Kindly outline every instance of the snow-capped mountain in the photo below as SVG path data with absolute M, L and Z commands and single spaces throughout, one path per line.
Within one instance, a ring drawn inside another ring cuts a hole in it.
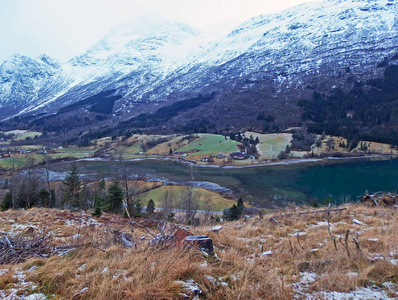
M 110 32 L 101 40 L 83 54 L 72 59 L 66 64 L 61 66 L 58 62 L 44 55 L 35 59 L 16 54 L 0 66 L 0 105 L 2 109 L 0 116 L 21 112 L 33 111 L 38 108 L 42 110 L 57 109 L 72 102 L 108 89 L 118 88 L 126 85 L 130 88 L 121 91 L 126 96 L 137 91 L 141 92 L 149 88 L 152 83 L 163 79 L 175 69 L 183 59 L 191 53 L 193 49 L 197 48 L 200 41 L 199 31 L 183 23 L 171 22 L 163 22 L 143 31 L 131 30 L 127 28 L 119 28 Z
M 94 81 L 108 76 L 112 69 L 114 78 L 119 79 L 134 72 L 141 72 L 143 68 L 148 72 L 158 73 L 156 75 L 164 76 L 172 70 L 181 58 L 186 57 L 190 51 L 190 46 L 194 40 L 199 35 L 199 31 L 189 26 L 182 23 L 164 22 L 145 30 L 137 32 L 137 30 L 129 31 L 129 28 L 122 28 L 112 31 L 99 42 L 82 55 L 74 58 L 69 61 L 67 68 L 71 71 L 72 77 L 77 79 L 81 78 L 84 83 L 88 80 Z
M 171 22 L 163 22 L 143 31 L 129 30 L 129 28 L 120 28 L 111 32 L 95 45 L 83 54 L 70 60 L 63 68 L 74 80 L 75 84 L 66 95 L 59 100 L 66 103 L 72 97 L 86 97 L 105 90 L 115 89 L 126 99 L 132 100 L 140 94 L 150 89 L 153 84 L 162 80 L 168 75 L 172 73 L 182 60 L 198 47 L 199 31 L 183 23 Z
M 384 68 L 376 68 L 379 62 L 396 56 L 398 52 L 398 3 L 394 0 L 327 0 L 305 4 L 271 15 L 260 15 L 245 22 L 223 38 L 210 42 L 196 29 L 181 23 L 166 22 L 140 31 L 122 27 L 110 32 L 99 42 L 80 56 L 74 58 L 62 66 L 48 57 L 33 59 L 17 55 L 0 65 L 0 118 L 10 116 L 18 112 L 55 112 L 62 107 L 104 91 L 112 90 L 123 98 L 116 101 L 113 112 L 125 118 L 154 108 L 153 104 L 164 105 L 202 94 L 216 93 L 216 98 L 198 108 L 184 113 L 186 118 L 208 117 L 214 122 L 228 118 L 234 126 L 245 114 L 252 114 L 262 110 L 274 112 L 279 109 L 292 114 L 281 113 L 281 118 L 291 119 L 292 126 L 300 113 L 296 103 L 298 99 L 312 94 L 314 90 L 328 90 L 333 87 L 343 87 L 357 81 L 380 76 Z
M 365 76 L 378 71 L 373 68 L 376 62 L 393 55 L 398 51 L 398 6 L 396 1 L 388 0 L 366 1 L 362 0 L 331 1 L 313 2 L 289 9 L 277 14 L 258 16 L 242 24 L 227 36 L 213 44 L 211 48 L 201 53 L 191 62 L 178 71 L 179 81 L 176 85 L 183 87 L 180 83 L 196 81 L 198 85 L 214 83 L 221 80 L 234 81 L 236 85 L 243 81 L 250 82 L 256 81 L 271 82 L 277 86 L 276 91 L 281 86 L 297 89 L 308 83 L 314 84 L 312 78 L 316 76 L 321 87 L 324 83 L 318 80 L 323 77 L 328 77 L 329 88 L 336 84 L 335 80 L 329 80 L 340 75 L 350 68 L 350 73 Z M 176 80 L 172 77 L 171 82 Z
M 70 80 L 63 71 L 61 66 L 55 59 L 51 58 L 46 55 L 42 55 L 34 59 L 21 55 L 15 54 L 0 66 L 0 104 L 2 116 L 16 114 L 22 109 L 32 106 L 32 108 L 42 103 L 47 99 L 55 96 L 69 84 Z

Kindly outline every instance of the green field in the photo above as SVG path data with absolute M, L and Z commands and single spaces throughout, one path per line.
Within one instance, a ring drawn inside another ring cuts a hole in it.
M 1 158 L 0 161 L 0 167 L 8 169 L 18 169 L 26 167 L 32 163 L 32 162 L 35 164 L 39 163 L 43 160 L 43 156 L 38 154 L 26 154 L 24 155 L 20 155 L 12 157 L 6 158 Z
M 6 134 L 14 134 L 14 140 L 24 140 L 29 137 L 29 138 L 33 138 L 36 136 L 41 136 L 42 134 L 41 132 L 25 130 L 14 130 L 10 131 L 4 133 Z
M 209 191 L 205 189 L 193 187 L 194 192 L 200 194 L 199 201 L 199 210 L 205 210 L 207 204 L 210 210 L 219 211 L 232 206 L 237 201 L 227 199 L 222 197 L 217 193 Z M 161 207 L 161 200 L 166 191 L 173 193 L 177 199 L 185 187 L 179 186 L 163 186 L 151 190 L 142 194 L 141 195 L 142 204 L 145 206 L 149 199 L 154 200 L 156 207 Z
M 36 165 L 44 160 L 44 158 L 42 154 L 31 153 L 33 154 L 21 154 L 16 156 L 5 158 L 0 158 L 0 167 L 7 168 L 13 168 L 17 169 L 25 167 L 33 161 Z M 95 151 L 94 147 L 80 147 L 72 147 L 64 148 L 55 150 L 58 152 L 49 154 L 52 159 L 69 157 L 76 158 L 80 158 L 91 157 Z M 29 149 L 34 150 L 34 146 L 22 146 L 21 149 Z
M 278 154 L 282 151 L 286 151 L 286 146 L 291 144 L 292 134 L 288 133 L 268 134 L 260 134 L 248 132 L 247 131 L 246 136 L 252 134 L 254 138 L 258 137 L 260 142 L 257 146 L 258 151 L 260 155 L 260 159 L 272 159 L 277 158 Z
M 197 156 L 205 157 L 211 155 L 215 155 L 219 153 L 226 155 L 232 152 L 237 152 L 238 150 L 237 146 L 239 142 L 232 140 L 231 141 L 228 137 L 227 141 L 224 136 L 220 135 L 208 134 L 199 134 L 199 138 L 193 141 L 187 145 L 177 150 L 180 152 L 188 152 L 194 150 L 199 150 L 199 151 L 188 155 L 188 158 L 192 157 Z
M 130 159 L 140 157 L 142 157 L 143 156 L 138 154 L 141 150 L 142 152 L 142 147 L 143 143 L 137 143 L 133 145 L 124 149 L 123 152 L 123 158 L 126 159 Z
M 96 149 L 94 148 L 96 147 L 83 147 L 71 146 L 69 147 L 60 149 L 56 149 L 56 153 L 54 153 L 49 155 L 53 158 L 60 158 L 69 157 L 78 158 L 91 157 L 94 153 Z

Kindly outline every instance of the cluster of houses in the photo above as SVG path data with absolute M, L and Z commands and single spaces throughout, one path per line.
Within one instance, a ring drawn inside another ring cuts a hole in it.
M 58 149 L 62 149 L 64 147 L 60 146 L 57 148 L 55 148 L 51 147 L 47 149 L 43 149 L 39 151 L 35 151 L 22 149 L 14 149 L 12 150 L 8 149 L 4 150 L 0 150 L 0 157 L 3 158 L 7 158 L 9 157 L 23 155 L 35 153 L 43 154 L 52 153 L 56 153 Z
M 245 152 L 233 152 L 226 156 L 224 154 L 220 154 L 220 153 L 215 156 L 215 158 L 219 159 L 223 159 L 227 157 L 229 158 L 227 159 L 242 160 L 247 159 L 252 157 L 247 153 Z M 185 152 L 174 152 L 173 155 L 174 157 L 183 158 L 181 157 L 186 157 L 188 154 Z M 212 162 L 211 156 L 209 157 L 204 157 L 200 160 L 203 162 Z
M 240 160 L 242 160 L 250 158 L 250 156 L 245 152 L 232 152 L 234 153 L 230 153 L 228 156 L 229 159 Z M 218 154 L 217 153 L 216 158 L 221 159 L 226 158 L 224 157 L 227 157 L 222 154 Z M 204 162 L 209 162 L 209 158 L 207 157 L 205 157 L 200 160 Z
M 245 152 L 232 152 L 234 153 L 230 153 L 229 156 L 231 159 L 242 160 L 249 158 L 249 155 Z

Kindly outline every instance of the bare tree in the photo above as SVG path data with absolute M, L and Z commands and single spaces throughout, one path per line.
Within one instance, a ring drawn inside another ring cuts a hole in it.
M 132 194 L 133 196 L 133 191 L 130 187 L 129 182 L 132 178 L 130 171 L 129 171 L 125 161 L 123 158 L 123 155 L 125 151 L 125 147 L 119 147 L 117 153 L 117 158 L 116 169 L 117 179 L 121 182 L 124 189 L 127 205 L 131 202 Z
M 174 208 L 175 208 L 176 202 L 176 196 L 173 190 L 171 189 L 166 189 L 165 193 L 162 196 L 160 200 L 162 209 L 163 209 L 163 216 L 167 218 L 172 213 Z
M 34 157 L 25 157 L 22 161 L 24 170 L 14 174 L 10 181 L 10 191 L 12 199 L 12 208 L 21 208 L 30 207 L 39 204 L 39 190 L 42 185 L 37 169 L 34 168 L 35 162 Z
M 43 168 L 41 169 L 43 177 L 47 185 L 48 191 L 51 191 L 51 176 L 49 168 L 49 163 L 50 165 L 51 158 L 47 153 L 43 151 L 42 156 L 43 164 Z
M 190 178 L 191 180 L 190 185 L 185 188 L 182 192 L 180 196 L 180 206 L 185 212 L 185 222 L 189 224 L 193 224 L 194 219 L 199 206 L 199 199 L 200 195 L 194 191 L 193 182 L 194 184 L 195 171 L 196 171 L 193 166 L 190 166 Z
M 20 163 L 20 160 L 18 156 L 16 156 L 16 153 L 19 151 L 20 147 L 16 147 L 12 150 L 7 151 L 9 152 L 10 158 L 9 157 L 11 164 L 12 168 L 12 172 L 15 172 L 17 168 L 17 167 Z M 13 151 L 13 156 L 11 156 L 11 154 Z
M 180 208 L 184 210 L 185 214 L 185 222 L 189 224 L 193 224 L 195 216 L 199 207 L 199 199 L 200 195 L 196 192 L 194 191 L 193 186 L 189 186 L 184 188 L 180 195 Z
M 212 201 L 211 198 L 207 197 L 203 202 L 204 218 L 204 223 L 207 224 L 210 222 L 211 217 L 211 213 L 210 213 L 213 209 Z

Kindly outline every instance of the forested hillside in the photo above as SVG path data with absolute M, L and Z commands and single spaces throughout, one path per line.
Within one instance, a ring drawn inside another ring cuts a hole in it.
M 311 100 L 300 100 L 299 104 L 304 110 L 302 117 L 303 121 L 309 122 L 308 131 L 319 134 L 323 132 L 331 135 L 342 136 L 352 141 L 367 140 L 398 145 L 398 65 L 390 65 L 385 70 L 383 78 L 377 79 L 372 79 L 365 82 L 358 81 L 350 91 L 346 92 L 339 88 L 334 88 L 328 96 L 315 91 Z

